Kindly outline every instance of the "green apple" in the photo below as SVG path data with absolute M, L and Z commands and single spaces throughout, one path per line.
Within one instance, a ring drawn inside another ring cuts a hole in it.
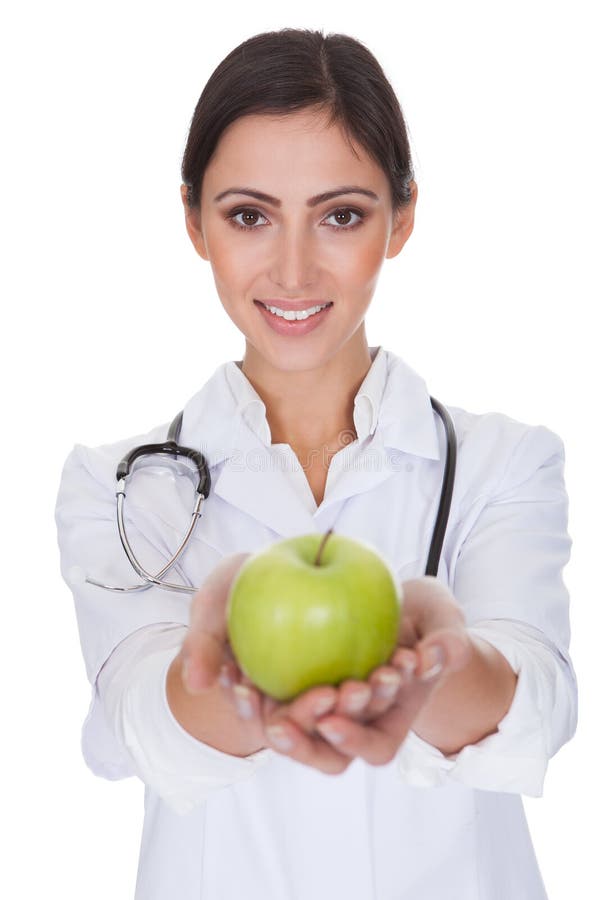
M 319 683 L 337 685 L 347 679 L 365 680 L 372 670 L 388 661 L 397 643 L 403 601 L 389 566 L 373 547 L 362 541 L 333 533 L 331 528 L 324 536 L 317 532 L 278 541 L 247 558 L 238 571 L 230 588 L 226 613 L 230 645 L 240 669 L 260 690 L 279 701 L 287 701 Z

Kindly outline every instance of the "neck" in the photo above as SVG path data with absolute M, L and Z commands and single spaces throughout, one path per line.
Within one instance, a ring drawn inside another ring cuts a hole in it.
M 369 349 L 364 329 L 360 329 L 335 356 L 316 368 L 290 371 L 273 367 L 248 344 L 243 361 L 237 363 L 265 404 L 267 421 L 270 429 L 273 443 L 284 443 L 304 451 L 327 446 L 336 446 L 348 444 L 348 435 L 356 436 L 353 417 L 354 398 L 371 365 L 378 348 Z

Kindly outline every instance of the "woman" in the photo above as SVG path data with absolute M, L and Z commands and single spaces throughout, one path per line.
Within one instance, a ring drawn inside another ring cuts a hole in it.
M 459 449 L 453 500 L 437 577 L 422 577 L 443 475 L 446 439 L 422 379 L 392 352 L 368 344 L 364 321 L 383 261 L 399 254 L 413 227 L 417 193 L 404 121 L 393 90 L 369 50 L 349 36 L 288 29 L 252 37 L 231 52 L 210 77 L 196 108 L 183 158 L 181 192 L 188 234 L 199 256 L 210 262 L 221 303 L 246 340 L 243 360 L 224 363 L 184 407 L 180 443 L 202 450 L 209 463 L 212 486 L 195 537 L 175 568 L 181 583 L 201 586 L 192 597 L 156 586 L 142 593 L 113 593 L 73 575 L 76 568 L 108 585 L 133 584 L 115 525 L 115 468 L 131 446 L 165 440 L 166 425 L 106 447 L 74 447 L 65 465 L 56 508 L 62 569 L 73 590 L 93 699 L 83 734 L 83 754 L 94 772 L 112 779 L 136 774 L 146 785 L 145 817 L 136 894 L 138 900 L 249 897 L 325 899 L 545 898 L 519 794 L 540 796 L 548 759 L 575 733 L 576 683 L 569 655 L 568 597 L 561 574 L 570 554 L 562 440 L 551 431 L 495 413 L 477 415 L 451 408 Z M 238 670 L 227 643 L 225 606 L 230 583 L 247 555 L 283 537 L 329 529 L 371 542 L 390 563 L 404 596 L 404 615 L 397 650 L 365 680 L 318 686 L 283 704 L 264 695 Z M 176 548 L 189 520 L 190 487 L 187 478 L 164 480 L 152 466 L 140 469 L 127 492 L 127 523 L 132 545 L 148 571 L 159 572 Z

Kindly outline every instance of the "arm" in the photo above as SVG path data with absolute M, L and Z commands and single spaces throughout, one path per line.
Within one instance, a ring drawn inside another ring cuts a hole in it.
M 400 751 L 397 764 L 402 778 L 414 785 L 432 786 L 444 783 L 448 777 L 477 788 L 540 796 L 549 759 L 574 734 L 577 716 L 577 692 L 575 675 L 567 651 L 569 640 L 568 597 L 561 571 L 568 560 L 571 542 L 567 529 L 568 502 L 563 479 L 564 449 L 560 439 L 546 428 L 528 428 L 514 448 L 503 476 L 488 497 L 480 493 L 464 516 L 449 565 L 449 581 L 465 615 L 472 643 L 482 640 L 502 656 L 512 671 L 514 692 L 506 709 L 511 678 L 505 664 L 488 665 L 495 655 L 486 649 L 489 663 L 480 666 L 481 681 L 453 677 L 442 684 Z M 471 466 L 488 457 L 475 442 L 472 456 L 464 460 Z M 434 719 L 446 720 L 446 732 L 439 731 Z M 461 689 L 472 708 L 461 706 Z

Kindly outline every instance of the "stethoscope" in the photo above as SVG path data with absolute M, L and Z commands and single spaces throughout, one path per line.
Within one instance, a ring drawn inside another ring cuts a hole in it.
M 180 411 L 169 426 L 166 442 L 141 445 L 132 449 L 120 462 L 117 468 L 117 522 L 120 539 L 125 553 L 132 567 L 142 580 L 141 584 L 125 587 L 109 586 L 90 577 L 85 578 L 86 582 L 110 591 L 126 592 L 141 591 L 156 585 L 168 590 L 186 593 L 195 593 L 199 588 L 163 581 L 163 576 L 173 567 L 184 551 L 202 513 L 202 507 L 210 492 L 211 482 L 208 464 L 201 452 L 178 444 L 184 412 Z M 175 553 L 167 564 L 153 576 L 147 572 L 136 558 L 127 536 L 124 520 L 125 484 L 134 463 L 142 457 L 157 455 L 188 458 L 195 465 L 198 478 L 196 489 L 197 497 L 188 529 Z M 445 407 L 434 398 L 430 397 L 431 404 L 442 420 L 446 435 L 447 447 L 443 479 L 438 511 L 432 537 L 425 575 L 437 576 L 439 561 L 449 515 L 454 484 L 457 450 L 455 430 L 452 419 Z

